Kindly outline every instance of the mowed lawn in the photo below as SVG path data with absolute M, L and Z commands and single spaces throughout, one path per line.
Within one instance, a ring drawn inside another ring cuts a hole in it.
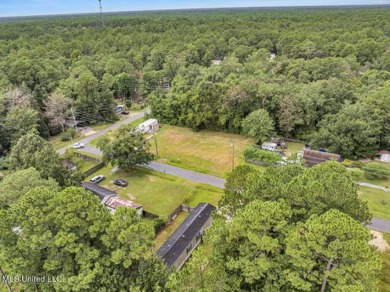
M 235 141 L 234 162 L 234 166 L 245 164 L 243 153 L 246 147 L 253 144 L 253 140 L 244 138 L 240 135 L 218 132 L 207 131 L 193 132 L 191 129 L 166 125 L 163 125 L 161 129 L 157 132 L 157 140 L 159 155 L 159 161 L 165 163 L 179 167 L 192 170 L 211 175 L 222 177 L 232 170 L 233 160 L 233 149 L 231 145 L 233 140 Z M 156 154 L 154 140 L 151 139 L 151 150 Z
M 147 169 L 140 167 L 130 172 L 120 170 L 113 172 L 111 167 L 105 167 L 95 173 L 86 179 L 87 180 L 96 175 L 102 174 L 107 178 L 99 184 L 99 185 L 118 192 L 120 196 L 134 201 L 142 205 L 144 210 L 155 214 L 159 216 L 167 216 L 174 211 L 177 206 L 182 203 L 195 207 L 200 202 L 208 202 L 216 205 L 218 201 L 222 196 L 223 190 L 218 188 L 193 182 L 177 177 Z M 114 179 L 125 179 L 130 184 L 125 188 L 120 187 L 113 184 Z
M 365 201 L 367 201 L 368 205 L 369 208 L 374 217 L 376 217 L 384 219 L 389 219 L 390 221 L 390 192 L 386 192 L 379 190 L 374 189 L 365 187 L 359 187 L 358 193 L 360 198 Z M 384 204 L 382 203 L 382 199 L 386 203 Z

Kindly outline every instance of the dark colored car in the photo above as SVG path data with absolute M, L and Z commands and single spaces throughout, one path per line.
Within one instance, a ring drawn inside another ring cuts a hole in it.
M 114 184 L 122 187 L 126 187 L 128 184 L 128 182 L 122 179 L 118 179 L 113 182 Z
M 123 115 L 128 115 L 129 113 L 129 111 L 128 110 L 124 110 L 120 113 Z

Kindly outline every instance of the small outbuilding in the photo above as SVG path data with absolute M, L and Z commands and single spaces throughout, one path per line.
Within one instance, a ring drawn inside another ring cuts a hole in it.
M 159 249 L 157 253 L 169 267 L 177 271 L 181 269 L 181 268 L 190 256 L 193 251 L 200 243 L 206 228 L 210 226 L 212 218 L 211 215 L 216 208 L 212 205 L 208 203 L 200 203 L 190 214 L 186 219 L 176 230 L 172 235 Z
M 323 162 L 334 160 L 335 161 L 341 161 L 341 155 L 332 153 L 325 152 L 314 150 L 309 149 L 305 148 L 303 154 L 303 158 L 307 165 L 311 167 L 312 166 L 319 164 Z
M 125 207 L 135 209 L 140 217 L 141 215 L 142 217 L 143 211 L 142 206 L 139 204 L 129 200 L 123 198 L 118 196 L 113 196 L 108 199 L 105 204 L 110 211 L 111 213 L 115 213 L 118 207 Z
M 265 150 L 272 151 L 274 152 L 277 151 L 278 144 L 277 143 L 269 142 L 264 142 L 263 144 L 262 142 L 261 148 Z
M 378 152 L 375 156 L 375 157 L 380 160 L 378 161 L 390 163 L 390 151 L 386 150 L 382 150 Z

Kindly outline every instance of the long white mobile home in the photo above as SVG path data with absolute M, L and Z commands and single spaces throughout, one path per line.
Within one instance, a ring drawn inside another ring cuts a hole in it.
M 148 120 L 142 123 L 136 127 L 136 130 L 143 132 L 144 134 L 156 132 L 159 130 L 159 124 L 157 119 L 148 119 Z

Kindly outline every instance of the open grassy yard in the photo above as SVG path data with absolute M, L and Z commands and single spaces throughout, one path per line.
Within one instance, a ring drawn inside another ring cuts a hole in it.
M 376 217 L 384 219 L 390 219 L 390 192 L 386 192 L 379 190 L 374 189 L 365 187 L 359 187 L 359 191 L 358 192 L 361 199 L 368 202 L 368 206 L 374 217 Z M 383 199 L 386 203 L 387 204 L 382 204 L 381 202 Z
M 65 147 L 72 144 L 72 141 L 62 141 L 61 133 L 54 136 L 49 137 L 49 141 L 53 146 L 55 150 Z M 76 133 L 76 135 L 73 139 L 73 143 L 83 138 L 84 136 L 80 133 Z
M 159 155 L 159 161 L 165 163 L 183 168 L 221 177 L 224 177 L 232 168 L 233 153 L 231 145 L 233 140 L 235 140 L 235 166 L 240 165 L 245 163 L 243 155 L 244 149 L 253 143 L 253 139 L 246 139 L 238 135 L 218 132 L 206 131 L 194 132 L 190 129 L 166 125 L 163 125 L 161 129 L 157 133 L 157 140 Z M 155 148 L 153 138 L 150 141 L 152 145 L 151 149 L 155 154 Z
M 111 167 L 105 167 L 87 178 L 87 180 L 96 175 L 102 174 L 107 178 L 99 184 L 99 185 L 118 192 L 123 197 L 134 201 L 142 205 L 145 210 L 160 216 L 167 216 L 181 203 L 187 204 L 193 207 L 200 202 L 209 202 L 215 205 L 223 195 L 223 190 L 188 181 L 184 179 L 140 167 L 130 172 L 120 170 L 113 172 Z M 129 184 L 126 188 L 118 187 L 111 182 L 119 178 L 127 180 Z

